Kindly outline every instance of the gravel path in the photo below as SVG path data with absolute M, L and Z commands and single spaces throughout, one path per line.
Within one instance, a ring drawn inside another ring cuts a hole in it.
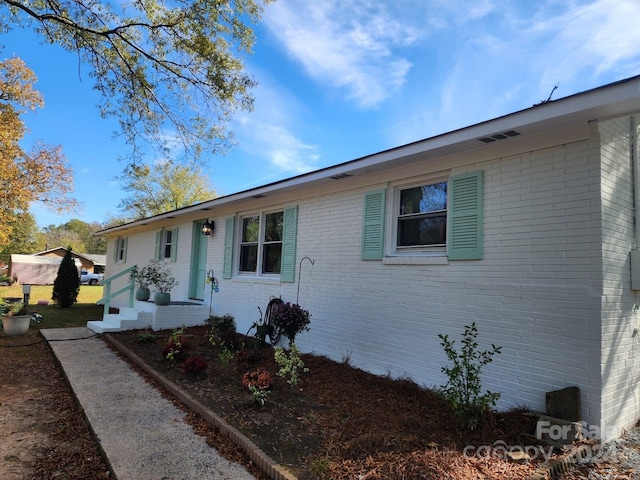
M 636 427 L 629 430 L 621 437 L 605 444 L 590 460 L 586 465 L 574 469 L 559 478 L 559 480 L 640 480 L 640 428 Z

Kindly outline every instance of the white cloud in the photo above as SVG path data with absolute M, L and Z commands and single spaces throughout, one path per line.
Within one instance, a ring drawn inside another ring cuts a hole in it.
M 260 75 L 261 84 L 254 92 L 254 111 L 238 118 L 234 129 L 241 149 L 253 156 L 266 160 L 276 173 L 299 174 L 315 169 L 314 162 L 318 159 L 317 148 L 302 141 L 294 132 L 294 128 L 301 124 L 300 118 L 304 116 L 304 110 L 288 92 L 278 88 L 269 82 L 266 75 Z
M 374 108 L 401 88 L 412 65 L 410 61 L 396 53 L 393 49 L 412 45 L 421 35 L 419 31 L 407 25 L 398 18 L 394 18 L 381 2 L 372 2 L 365 0 L 325 0 L 321 2 L 309 2 L 305 0 L 281 0 L 270 6 L 264 17 L 265 23 L 275 37 L 280 41 L 290 57 L 302 65 L 306 73 L 317 82 L 346 92 L 346 96 L 362 108 Z

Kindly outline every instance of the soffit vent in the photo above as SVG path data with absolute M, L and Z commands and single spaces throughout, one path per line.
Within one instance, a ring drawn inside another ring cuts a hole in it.
M 490 143 L 496 141 L 503 140 L 517 136 L 521 135 L 520 133 L 514 130 L 509 131 L 505 132 L 486 137 L 479 138 L 478 140 L 484 143 Z
M 336 180 L 342 179 L 345 178 L 353 176 L 350 174 L 344 173 L 340 173 L 342 174 L 338 174 L 330 176 L 329 178 Z
M 252 198 L 257 199 L 265 198 L 265 195 L 263 194 L 255 194 L 257 195 L 253 195 Z

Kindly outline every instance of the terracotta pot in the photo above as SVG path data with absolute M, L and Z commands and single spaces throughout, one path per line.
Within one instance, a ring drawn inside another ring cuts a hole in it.
M 15 315 L 13 316 L 8 316 L 2 317 L 3 328 L 5 335 L 10 336 L 15 336 L 25 334 L 28 330 L 30 325 L 31 315 Z

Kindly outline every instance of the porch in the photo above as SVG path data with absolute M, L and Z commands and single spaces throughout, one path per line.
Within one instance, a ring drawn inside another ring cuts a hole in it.
M 192 301 L 172 301 L 169 305 L 159 306 L 151 301 L 137 301 L 134 296 L 135 283 L 132 278 L 127 286 L 116 291 L 112 291 L 112 281 L 130 273 L 134 266 L 126 270 L 104 280 L 104 296 L 97 303 L 104 306 L 103 316 L 102 320 L 87 321 L 87 328 L 97 333 L 115 332 L 127 330 L 148 328 L 154 330 L 170 329 L 182 326 L 190 326 L 203 325 L 208 318 L 210 313 L 208 305 Z M 110 304 L 111 300 L 118 295 L 127 295 L 129 306 L 119 308 L 117 313 L 111 313 Z

